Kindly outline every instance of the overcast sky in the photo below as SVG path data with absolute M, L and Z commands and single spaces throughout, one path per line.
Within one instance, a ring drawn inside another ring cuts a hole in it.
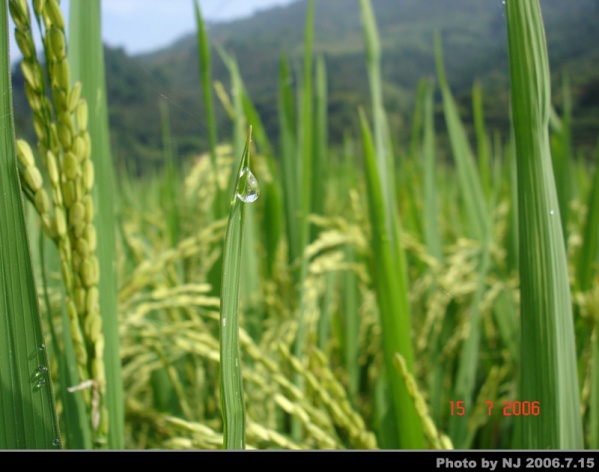
M 102 18 L 103 40 L 107 45 L 124 47 L 128 54 L 144 53 L 168 45 L 187 33 L 195 31 L 194 0 L 102 0 Z M 259 10 L 289 4 L 296 0 L 200 0 L 200 8 L 205 19 L 209 21 L 228 21 L 249 16 Z M 20 57 L 14 39 L 14 27 L 11 23 L 11 57 L 13 61 Z M 62 13 L 68 14 L 69 0 L 61 0 Z

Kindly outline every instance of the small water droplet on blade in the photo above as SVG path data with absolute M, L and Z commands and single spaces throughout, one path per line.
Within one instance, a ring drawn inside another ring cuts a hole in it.
M 554 211 L 552 208 L 550 211 L 551 216 L 552 215 L 554 215 Z
M 225 328 L 226 324 L 226 318 L 223 318 L 222 321 L 222 327 Z
M 39 347 L 40 352 L 41 351 L 45 351 L 46 347 L 45 344 L 41 344 Z
M 55 447 L 60 447 L 60 440 L 57 438 L 55 438 L 52 442 L 52 446 Z
M 41 365 L 38 367 L 38 371 L 41 373 L 44 373 L 48 371 L 48 368 L 45 366 Z
M 258 182 L 256 178 L 253 174 L 248 167 L 244 167 L 240 173 L 240 177 L 238 183 L 236 194 L 237 198 L 246 203 L 251 203 L 257 200 L 260 194 L 260 188 Z

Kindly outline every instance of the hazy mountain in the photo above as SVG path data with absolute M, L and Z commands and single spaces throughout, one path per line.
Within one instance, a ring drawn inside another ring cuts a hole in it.
M 481 79 L 485 96 L 485 109 L 489 126 L 506 130 L 508 117 L 508 71 L 504 6 L 500 0 L 372 0 L 382 44 L 386 103 L 394 133 L 400 137 L 409 131 L 416 86 L 421 76 L 435 77 L 433 39 L 435 32 L 441 33 L 448 78 L 468 120 L 470 112 L 470 90 L 475 79 Z M 150 54 L 129 58 L 120 50 L 106 50 L 106 68 L 113 143 L 117 155 L 140 163 L 161 158 L 161 132 L 158 102 L 163 94 L 169 98 L 171 126 L 180 154 L 196 153 L 205 146 L 206 134 L 199 79 L 196 36 L 190 34 L 170 46 Z M 307 0 L 300 0 L 290 5 L 263 11 L 250 18 L 229 23 L 209 25 L 210 42 L 236 57 L 246 86 L 275 142 L 277 135 L 277 83 L 279 59 L 283 51 L 290 57 L 297 70 L 301 69 Z M 554 87 L 554 101 L 559 108 L 561 78 L 567 74 L 571 82 L 575 104 L 575 141 L 587 145 L 596 143 L 599 115 L 599 4 L 596 0 L 542 0 Z M 369 98 L 359 0 L 316 0 L 314 51 L 325 58 L 328 74 L 330 134 L 333 143 L 339 143 L 345 129 L 357 133 L 357 104 L 369 105 Z M 228 74 L 214 47 L 212 53 L 214 79 L 228 85 Z M 224 139 L 230 135 L 230 124 L 219 106 L 219 136 Z M 23 90 L 16 84 L 15 93 Z

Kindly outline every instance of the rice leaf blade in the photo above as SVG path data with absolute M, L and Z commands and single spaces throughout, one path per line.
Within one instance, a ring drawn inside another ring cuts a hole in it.
M 523 448 L 546 449 L 582 449 L 583 442 L 572 311 L 565 249 L 549 144 L 548 127 L 550 104 L 550 78 L 545 36 L 539 0 L 508 0 L 506 6 L 513 119 L 517 154 L 518 204 L 520 251 L 521 317 L 521 344 L 520 395 L 522 401 L 538 401 L 542 409 L 542 415 L 518 418 Z
M 596 165 L 592 182 L 592 187 L 588 199 L 588 211 L 584 229 L 584 234 L 582 246 L 580 250 L 577 268 L 577 275 L 576 279 L 579 289 L 584 292 L 592 288 L 593 272 L 597 262 L 599 253 L 599 165 Z M 599 146 L 596 153 L 598 157 L 595 162 L 599 162 Z
M 372 104 L 373 116 L 374 139 L 377 163 L 382 182 L 384 198 L 389 221 L 391 221 L 396 197 L 396 190 L 393 153 L 391 148 L 386 115 L 383 103 L 383 84 L 381 74 L 381 48 L 376 21 L 370 0 L 360 0 L 367 65 Z
M 289 265 L 298 261 L 301 253 L 300 242 L 300 213 L 299 188 L 297 184 L 296 160 L 296 128 L 295 109 L 293 95 L 291 70 L 288 58 L 283 54 L 280 59 L 279 74 L 279 90 L 278 94 L 279 106 L 279 124 L 281 132 L 281 160 L 283 191 L 285 211 L 285 224 L 287 236 L 288 256 Z M 297 271 L 293 274 L 297 277 Z
M 245 408 L 241 370 L 241 362 L 239 348 L 239 297 L 242 256 L 243 231 L 245 216 L 245 204 L 236 196 L 242 170 L 249 165 L 251 137 L 251 127 L 237 173 L 237 180 L 233 192 L 224 246 L 221 294 L 220 339 L 220 385 L 221 405 L 223 417 L 224 448 L 236 450 L 245 448 Z
M 384 192 L 376 160 L 374 145 L 368 124 L 361 108 L 360 113 L 369 206 L 373 237 L 373 275 L 380 312 L 386 375 L 390 391 L 390 401 L 400 444 L 394 446 L 404 449 L 415 449 L 424 448 L 424 438 L 421 424 L 411 398 L 404 383 L 394 368 L 394 354 L 399 352 L 406 361 L 407 369 L 412 373 L 414 360 L 411 333 L 411 327 L 405 258 L 400 240 L 400 230 L 398 220 L 387 221 L 384 199 Z M 392 232 L 387 232 L 390 225 Z
M 479 173 L 484 190 L 485 196 L 489 199 L 491 192 L 491 168 L 490 155 L 488 141 L 484 120 L 483 101 L 482 87 L 481 82 L 477 80 L 474 85 L 472 92 L 473 110 L 473 115 L 476 133 L 479 169 Z
M 218 140 L 217 135 L 217 127 L 213 101 L 211 79 L 212 81 L 212 73 L 210 47 L 207 31 L 200 7 L 199 0 L 195 0 L 194 5 L 196 20 L 198 48 L 198 61 L 200 68 L 200 77 L 207 123 L 210 153 L 213 171 L 216 176 L 217 168 L 217 161 L 216 148 Z M 226 201 L 224 190 L 217 184 L 215 199 L 215 209 L 217 219 L 225 215 L 227 210 Z
M 591 380 L 591 392 L 589 410 L 590 408 L 590 415 L 589 427 L 590 431 L 589 438 L 589 448 L 594 449 L 599 449 L 599 347 L 598 336 L 599 330 L 596 326 L 592 340 Z
M 481 242 L 489 231 L 487 205 L 480 176 L 474 162 L 467 136 L 454 99 L 451 93 L 445 72 L 440 38 L 437 34 L 435 38 L 435 54 L 440 87 L 442 92 L 444 113 L 454 158 L 456 163 L 457 175 L 466 211 L 469 235 Z
M 105 344 L 104 351 L 104 363 L 106 371 L 106 403 L 109 425 L 108 448 L 113 449 L 124 449 L 124 402 L 120 356 L 117 293 L 114 202 L 114 178 L 109 135 L 107 101 L 104 65 L 104 54 L 101 33 L 101 23 L 100 0 L 75 0 L 70 3 L 69 48 L 69 59 L 72 81 L 81 80 L 83 93 L 87 99 L 89 110 L 88 130 L 93 144 L 93 161 L 96 178 L 93 197 L 96 211 L 95 222 L 98 234 L 97 239 L 97 253 L 101 275 L 99 281 L 100 307 Z
M 423 178 L 424 183 L 423 187 L 424 191 L 423 205 L 424 203 L 423 216 L 424 238 L 428 252 L 438 260 L 442 260 L 442 248 L 441 235 L 439 231 L 439 208 L 436 175 L 435 131 L 434 124 L 434 87 L 431 82 L 426 82 L 424 86 L 424 132 L 422 149 L 424 161 Z
M 52 389 L 47 352 L 45 346 L 28 241 L 20 183 L 17 166 L 13 120 L 8 34 L 8 1 L 0 4 L 0 80 L 0 90 L 5 91 L 0 98 L 0 129 L 2 136 L 0 142 L 0 235 L 0 360 L 0 449 L 49 449 L 61 447 Z

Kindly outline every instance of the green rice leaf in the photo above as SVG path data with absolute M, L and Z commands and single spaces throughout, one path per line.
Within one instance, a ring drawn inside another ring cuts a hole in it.
M 589 408 L 590 410 L 590 416 L 589 427 L 590 431 L 589 438 L 589 447 L 593 449 L 599 449 L 599 350 L 598 333 L 599 331 L 596 327 L 592 340 L 591 378 L 591 396 Z
M 208 127 L 210 154 L 213 170 L 216 174 L 217 166 L 216 150 L 217 142 L 217 128 L 213 102 L 211 80 L 212 82 L 211 63 L 210 46 L 206 29 L 200 9 L 199 0 L 194 2 L 197 29 L 198 51 L 201 83 L 204 100 L 204 105 Z M 217 219 L 224 215 L 226 211 L 226 201 L 223 190 L 219 186 L 216 191 L 215 202 L 215 210 L 219 212 L 216 216 Z
M 442 92 L 444 112 L 454 158 L 456 163 L 457 175 L 463 200 L 465 206 L 468 224 L 469 236 L 481 241 L 489 231 L 488 225 L 489 215 L 480 175 L 475 165 L 465 129 L 459 115 L 458 109 L 451 93 L 445 74 L 440 37 L 436 35 L 435 40 L 435 51 L 440 88 Z
M 554 175 L 556 182 L 556 187 L 565 242 L 567 243 L 567 232 L 570 210 L 570 202 L 575 196 L 574 174 L 571 130 L 572 124 L 572 103 L 570 89 L 567 78 L 565 78 L 562 86 L 563 108 L 563 115 L 560 117 L 552 111 L 550 117 L 550 128 L 553 128 L 550 138 L 552 163 L 554 170 Z
M 245 217 L 245 203 L 238 196 L 238 191 L 245 183 L 242 178 L 244 168 L 249 168 L 250 162 L 251 126 L 238 170 L 236 174 L 237 178 L 233 192 L 224 246 L 221 295 L 220 338 L 220 380 L 221 402 L 224 430 L 224 448 L 229 449 L 245 449 L 245 409 L 241 369 L 241 362 L 239 348 L 239 296 L 242 255 L 243 230 Z
M 69 57 L 72 81 L 82 80 L 82 92 L 85 96 L 88 104 L 89 116 L 88 130 L 93 144 L 93 161 L 96 178 L 93 193 L 96 212 L 95 221 L 97 232 L 97 254 L 101 276 L 99 280 L 100 308 L 102 316 L 102 326 L 105 340 L 104 361 L 106 372 L 106 403 L 109 414 L 109 429 L 108 448 L 113 449 L 124 449 L 124 405 L 119 344 L 115 239 L 115 223 L 113 203 L 114 183 L 113 166 L 110 148 L 103 49 L 101 34 L 100 0 L 76 0 L 71 2 L 69 37 Z
M 426 82 L 424 86 L 424 133 L 422 149 L 424 161 L 423 178 L 424 200 L 423 219 L 424 237 L 428 253 L 440 260 L 442 259 L 442 249 L 441 236 L 439 230 L 439 208 L 437 188 L 436 169 L 435 133 L 434 122 L 434 87 L 432 83 Z
M 280 237 L 283 224 L 281 190 L 277 179 L 273 179 L 266 182 L 261 187 L 261 191 L 264 196 L 264 213 L 261 224 L 263 229 L 267 262 L 266 260 L 267 271 L 269 275 L 273 273 L 277 254 L 277 248 L 280 241 Z M 258 147 L 260 153 L 265 160 L 271 176 L 278 175 L 278 171 L 274 156 L 273 148 L 266 133 L 264 125 L 242 81 L 242 100 L 244 113 L 249 123 L 252 123 L 252 133 L 254 137 L 253 141 Z
M 324 215 L 325 187 L 328 172 L 327 165 L 329 161 L 327 154 L 328 146 L 327 94 L 327 72 L 324 58 L 319 56 L 316 63 L 315 104 L 313 127 L 313 151 L 311 154 L 312 163 L 311 202 L 311 214 Z M 312 228 L 310 240 L 316 239 L 317 235 L 316 228 Z
M 539 0 L 508 0 L 506 5 L 513 118 L 517 158 L 519 232 L 520 245 L 521 337 L 520 401 L 539 401 L 541 413 L 537 416 L 519 417 L 522 448 L 581 449 L 583 445 L 574 335 L 567 263 L 549 144 L 548 125 L 550 106 L 550 78 L 545 37 Z
M 0 185 L 0 267 L 0 449 L 46 449 L 59 448 L 61 444 L 52 392 L 52 386 L 39 309 L 28 241 L 16 158 L 13 120 L 8 38 L 8 13 L 7 2 L 0 3 L 0 23 L 2 32 L 0 36 L 0 88 L 3 92 L 0 98 Z
M 405 385 L 395 369 L 394 364 L 395 353 L 400 353 L 405 360 L 408 370 L 413 373 L 414 358 L 411 333 L 411 322 L 408 295 L 408 286 L 404 252 L 401 244 L 398 218 L 388 221 L 384 200 L 384 192 L 376 160 L 374 145 L 369 127 L 362 110 L 360 109 L 368 199 L 373 237 L 372 249 L 373 253 L 372 270 L 380 312 L 386 375 L 390 393 L 390 402 L 400 443 L 394 446 L 406 449 L 424 448 L 424 437 L 421 423 Z
M 296 111 L 293 96 L 292 79 L 289 61 L 286 56 L 282 55 L 279 68 L 279 124 L 281 132 L 281 149 L 280 153 L 281 159 L 282 177 L 285 213 L 285 224 L 287 236 L 288 256 L 288 263 L 292 264 L 298 261 L 301 253 L 300 222 L 300 212 L 299 186 L 297 182 L 298 168 L 298 161 L 296 157 Z
M 239 70 L 236 58 L 228 54 L 221 48 L 219 51 L 230 72 L 233 101 L 233 105 L 235 111 L 233 119 L 234 129 L 234 155 L 242 155 L 243 151 L 243 135 L 247 120 L 244 111 L 244 104 L 245 88 Z M 246 243 L 244 247 L 242 258 L 243 262 L 241 266 L 245 276 L 246 283 L 241 287 L 242 293 L 242 298 L 247 299 L 251 294 L 259 292 L 258 279 L 254 276 L 258 271 L 258 259 L 256 254 L 255 233 L 254 228 L 256 224 L 255 206 L 247 209 L 245 217 L 246 235 Z M 237 185 L 239 174 L 231 171 L 231 183 Z M 233 170 L 235 170 L 235 164 L 233 164 Z
M 303 81 L 301 91 L 302 105 L 299 123 L 298 138 L 299 155 L 301 164 L 301 218 L 300 226 L 302 251 L 309 242 L 309 224 L 308 217 L 312 209 L 313 163 L 313 91 L 313 81 L 312 77 L 313 65 L 313 38 L 314 20 L 315 0 L 309 0 L 305 29 Z M 304 272 L 305 262 L 305 256 L 302 263 L 302 273 Z
M 394 165 L 394 159 L 390 143 L 387 120 L 383 102 L 383 88 L 381 74 L 381 49 L 375 17 L 369 0 L 360 0 L 362 20 L 363 24 L 367 66 L 371 96 L 373 115 L 374 140 L 378 170 L 381 180 L 388 222 L 392 220 L 392 214 L 395 208 L 396 192 Z
M 473 115 L 475 127 L 477 143 L 478 159 L 481 181 L 483 185 L 485 196 L 489 199 L 491 191 L 491 167 L 488 139 L 485 127 L 484 118 L 482 88 L 481 83 L 477 80 L 474 85 L 472 92 L 473 110 Z
M 580 250 L 577 268 L 577 285 L 582 292 L 589 290 L 592 286 L 593 274 L 597 263 L 599 251 L 599 165 L 595 165 L 594 176 L 587 206 L 588 210 L 584 231 L 583 243 Z M 599 147 L 597 153 L 598 158 L 595 162 L 599 162 Z

